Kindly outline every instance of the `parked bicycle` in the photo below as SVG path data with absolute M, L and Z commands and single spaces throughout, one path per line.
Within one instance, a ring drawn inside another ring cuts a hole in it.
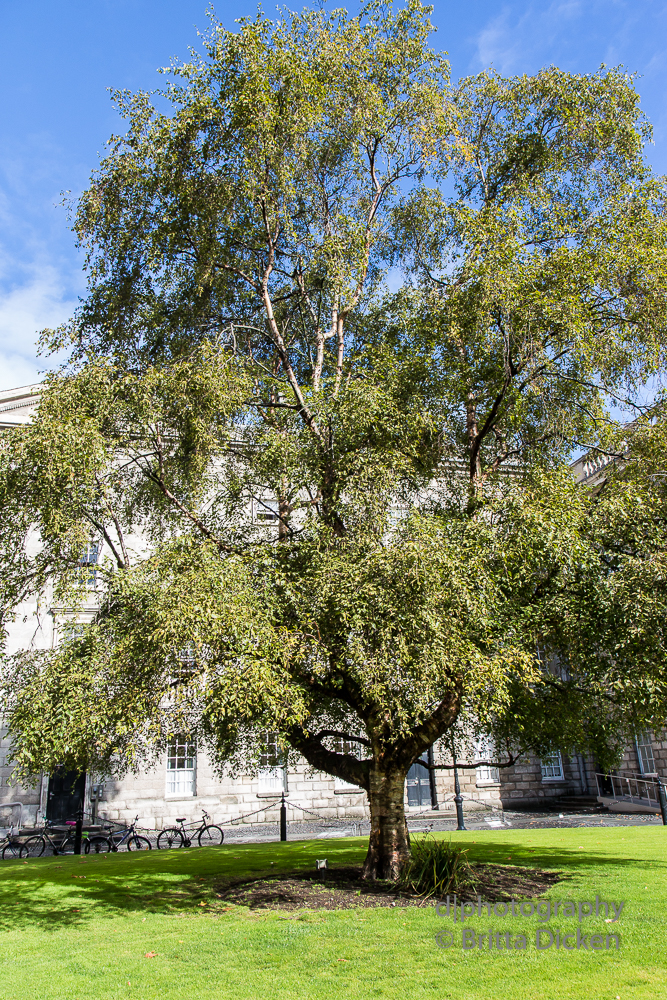
M 107 834 L 93 834 L 89 836 L 85 845 L 85 854 L 117 852 L 121 846 L 126 844 L 128 850 L 152 850 L 152 844 L 148 838 L 136 833 L 136 826 L 139 816 L 137 815 L 131 825 L 122 830 L 111 831 Z
M 44 818 L 44 827 L 41 833 L 31 836 L 20 845 L 19 858 L 40 857 L 49 846 L 54 856 L 74 853 L 75 843 L 75 824 L 66 824 L 70 827 L 67 832 L 53 829 L 53 824 Z M 83 833 L 82 838 L 82 850 L 86 849 L 87 834 Z
M 181 826 L 163 829 L 158 837 L 156 846 L 160 849 L 168 849 L 186 847 L 190 847 L 196 836 L 200 847 L 222 845 L 224 838 L 223 830 L 218 826 L 209 822 L 211 817 L 206 811 L 202 810 L 202 820 L 199 825 L 196 821 L 188 824 L 188 830 L 184 825 L 186 818 L 177 818 L 176 822 Z
M 6 836 L 0 843 L 2 850 L 2 860 L 20 858 L 20 851 L 23 841 L 19 841 L 18 836 L 18 830 L 14 833 L 14 827 L 11 826 Z

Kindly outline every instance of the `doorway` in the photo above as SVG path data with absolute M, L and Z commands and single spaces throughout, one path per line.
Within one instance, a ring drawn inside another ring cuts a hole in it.
M 415 762 L 408 771 L 406 780 L 409 806 L 415 806 L 428 807 L 432 805 L 431 785 L 430 772 L 427 768 L 422 766 L 419 762 Z M 427 750 L 420 759 L 425 763 L 429 763 L 429 756 Z
M 84 796 L 86 775 L 62 769 L 58 769 L 49 779 L 47 798 L 46 816 L 48 821 L 55 824 L 62 824 L 69 820 L 77 820 Z

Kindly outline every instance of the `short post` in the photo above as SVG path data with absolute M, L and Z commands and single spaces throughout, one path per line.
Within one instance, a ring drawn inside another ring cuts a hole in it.
M 456 806 L 457 826 L 457 831 L 465 831 L 466 829 L 464 821 L 462 805 L 463 801 L 461 794 L 457 767 L 456 762 L 456 754 L 452 743 L 452 750 L 454 777 L 455 796 L 454 801 Z
M 280 841 L 287 841 L 287 829 L 286 806 L 283 792 L 281 797 L 280 818 Z
M 81 855 L 82 843 L 83 815 L 84 817 L 83 797 L 78 811 L 75 829 L 74 854 L 77 855 Z
M 663 825 L 667 826 L 667 798 L 663 781 L 658 777 L 658 792 Z

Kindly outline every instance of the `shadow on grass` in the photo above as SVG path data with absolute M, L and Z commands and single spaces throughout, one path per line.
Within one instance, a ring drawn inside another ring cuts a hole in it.
M 226 912 L 230 906 L 222 900 L 223 893 L 241 880 L 271 876 L 300 867 L 315 868 L 315 858 L 323 855 L 322 843 L 293 842 L 292 844 L 234 845 L 212 848 L 101 855 L 82 857 L 67 856 L 0 862 L 0 932 L 37 926 L 46 931 L 85 924 L 93 919 L 126 913 L 202 915 Z M 333 860 L 360 864 L 366 850 L 358 841 L 326 846 L 326 853 Z
M 541 867 L 547 869 L 568 869 L 571 873 L 593 867 L 637 868 L 644 864 L 667 869 L 667 861 L 659 861 L 652 857 L 610 855 L 604 848 L 598 850 L 594 845 L 583 845 L 583 851 L 579 846 L 571 847 L 530 846 L 511 841 L 491 843 L 487 841 L 475 843 L 472 831 L 470 840 L 457 839 L 456 843 L 470 848 L 469 860 L 499 864 Z M 632 850 L 632 845 L 628 843 L 628 850 Z
M 230 888 L 244 880 L 273 877 L 283 872 L 315 868 L 315 858 L 326 855 L 332 863 L 359 865 L 363 859 L 367 842 L 353 839 L 335 842 L 294 842 L 290 844 L 234 845 L 213 848 L 87 857 L 55 857 L 0 863 L 0 931 L 33 928 L 49 931 L 84 925 L 95 919 L 128 914 L 222 915 L 231 908 L 224 897 Z M 589 869 L 636 868 L 645 865 L 667 867 L 665 863 L 641 857 L 618 857 L 587 847 L 584 853 L 576 847 L 527 847 L 514 841 L 476 842 L 473 831 L 470 837 L 456 839 L 470 848 L 470 861 L 528 868 L 557 869 L 570 876 Z

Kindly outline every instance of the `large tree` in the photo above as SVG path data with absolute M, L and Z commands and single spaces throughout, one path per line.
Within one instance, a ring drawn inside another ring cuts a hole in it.
M 232 33 L 214 22 L 201 58 L 171 68 L 172 80 L 160 95 L 116 95 L 126 125 L 77 205 L 75 229 L 86 252 L 90 291 L 69 325 L 45 336 L 51 347 L 71 346 L 69 366 L 47 379 L 36 420 L 4 440 L 0 484 L 6 616 L 28 592 L 70 604 L 88 593 L 80 552 L 92 540 L 103 543 L 95 616 L 49 652 L 22 651 L 9 665 L 5 689 L 16 762 L 22 775 L 59 764 L 115 772 L 145 765 L 174 732 L 191 732 L 223 768 L 254 758 L 260 729 L 276 730 L 287 752 L 367 790 L 372 815 L 367 877 L 394 877 L 408 850 L 402 800 L 406 771 L 435 741 L 461 730 L 490 733 L 507 753 L 563 745 L 594 752 L 605 762 L 631 727 L 664 717 L 661 546 L 655 478 L 593 492 L 577 488 L 566 464 L 575 448 L 617 449 L 609 403 L 637 404 L 643 382 L 665 366 L 665 189 L 643 164 L 648 133 L 631 79 L 616 70 L 576 76 L 553 69 L 511 80 L 489 72 L 450 86 L 445 61 L 428 48 L 428 9 L 413 1 L 397 13 L 373 3 L 357 17 L 310 10 L 273 23 L 259 16 Z M 649 530 L 618 547 L 641 509 Z M 647 560 L 655 569 L 647 590 L 638 570 Z M 654 638 L 637 657 L 643 629 Z

